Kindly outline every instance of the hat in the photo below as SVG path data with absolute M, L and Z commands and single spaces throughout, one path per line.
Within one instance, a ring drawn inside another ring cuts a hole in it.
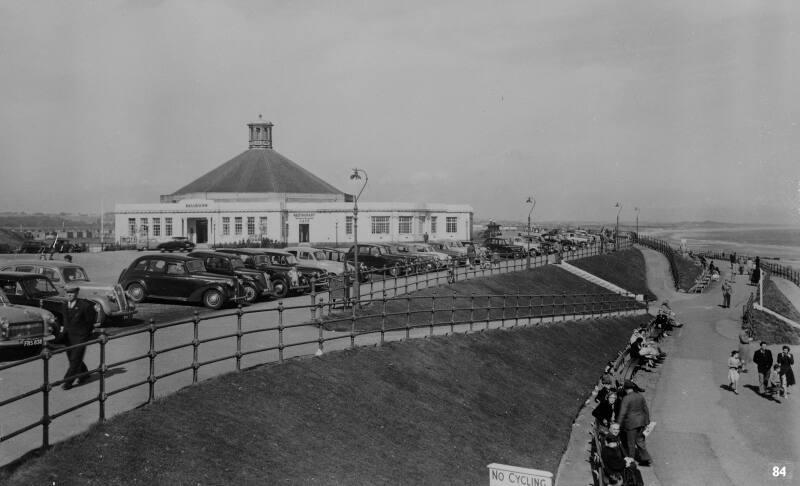
M 78 286 L 72 285 L 70 286 L 65 287 L 65 292 L 68 293 L 73 293 L 77 294 L 79 291 L 80 290 Z
M 636 391 L 642 391 L 642 389 L 635 383 L 631 380 L 630 381 L 629 379 L 624 381 L 624 385 L 623 388 L 626 389 L 632 389 Z

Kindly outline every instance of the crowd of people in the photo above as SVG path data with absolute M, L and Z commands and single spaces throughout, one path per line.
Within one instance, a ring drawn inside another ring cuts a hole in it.
M 780 396 L 788 399 L 790 394 L 790 387 L 794 386 L 796 382 L 792 367 L 794 364 L 794 358 L 789 346 L 782 346 L 782 352 L 778 354 L 777 359 L 774 359 L 771 350 L 768 349 L 765 342 L 761 340 L 759 349 L 754 352 L 752 360 L 757 369 L 757 383 L 759 388 L 759 392 L 762 396 L 769 397 Z

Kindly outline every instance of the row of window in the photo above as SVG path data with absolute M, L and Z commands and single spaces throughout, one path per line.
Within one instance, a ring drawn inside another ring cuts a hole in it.
M 140 218 L 138 229 L 135 218 L 128 218 L 128 235 L 133 237 L 137 234 L 146 235 L 150 234 L 156 237 L 161 236 L 161 218 L 152 218 L 152 234 L 147 218 Z M 246 217 L 246 227 L 248 236 L 259 234 L 263 235 L 267 234 L 267 217 L 262 216 L 258 218 L 258 227 L 256 227 L 256 217 Z M 390 216 L 371 216 L 371 234 L 390 234 Z M 413 216 L 398 216 L 398 234 L 411 234 L 413 229 Z M 233 217 L 233 234 L 238 236 L 243 234 L 244 217 Z M 457 233 L 457 217 L 447 216 L 446 221 L 446 233 Z M 164 220 L 164 236 L 173 236 L 173 218 L 167 216 Z M 222 220 L 222 236 L 231 235 L 231 217 L 225 216 Z M 346 216 L 345 232 L 350 236 L 353 232 L 353 216 Z M 438 232 L 436 216 L 431 216 L 431 235 Z M 424 217 L 418 217 L 418 233 L 422 233 L 424 229 Z

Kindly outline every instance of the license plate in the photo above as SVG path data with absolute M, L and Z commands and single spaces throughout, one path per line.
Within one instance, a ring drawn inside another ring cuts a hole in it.
M 22 342 L 23 346 L 31 346 L 42 345 L 43 343 L 43 339 L 41 338 L 37 338 L 35 339 L 27 339 Z

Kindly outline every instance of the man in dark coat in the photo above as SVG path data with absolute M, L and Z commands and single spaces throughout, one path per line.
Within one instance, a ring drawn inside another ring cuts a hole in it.
M 649 410 L 644 397 L 639 393 L 640 389 L 635 383 L 630 380 L 625 380 L 624 384 L 625 394 L 622 400 L 618 416 L 619 423 L 624 434 L 624 438 L 627 445 L 626 450 L 629 456 L 633 457 L 638 460 L 640 465 L 645 466 L 650 465 L 651 458 L 646 448 L 644 430 L 650 422 Z
M 762 341 L 760 343 L 760 348 L 754 353 L 752 361 L 757 367 L 759 386 L 759 393 L 764 394 L 768 385 L 768 382 L 770 374 L 770 370 L 773 364 L 773 357 L 771 351 L 766 346 L 766 342 Z
M 78 299 L 79 288 L 75 286 L 66 287 L 67 306 L 63 325 L 65 333 L 65 346 L 72 346 L 89 341 L 95 324 L 96 316 L 93 303 L 83 299 Z M 67 390 L 73 387 L 76 375 L 87 372 L 88 368 L 83 361 L 87 347 L 83 346 L 67 351 L 69 366 L 64 378 L 63 389 Z M 88 374 L 77 379 L 79 385 L 88 381 Z

